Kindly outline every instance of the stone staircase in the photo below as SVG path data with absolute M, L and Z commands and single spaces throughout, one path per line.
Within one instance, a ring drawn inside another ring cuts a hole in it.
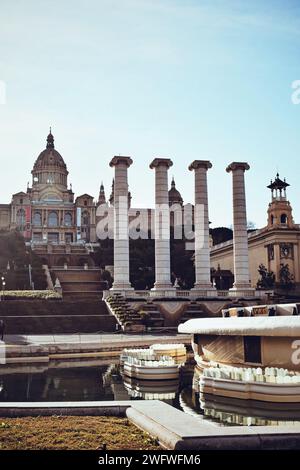
M 88 269 L 71 267 L 67 269 L 61 268 L 55 268 L 51 269 L 52 277 L 58 279 L 61 285 L 63 297 L 65 299 L 78 299 L 82 298 L 89 299 L 102 299 L 103 290 L 107 288 L 106 282 L 101 280 L 101 270 L 96 268 Z
M 206 318 L 207 314 L 196 301 L 191 301 L 188 305 L 183 315 L 180 319 L 179 323 L 183 323 L 191 319 L 200 318 Z
M 135 333 L 144 333 L 145 329 L 142 318 L 138 311 L 130 307 L 123 296 L 119 294 L 113 294 L 106 298 L 106 302 L 112 314 L 116 319 L 121 328 L 126 332 Z
M 114 316 L 110 314 L 104 301 L 86 300 L 82 301 L 78 300 L 74 301 L 68 300 L 9 300 L 0 302 L 0 319 L 4 320 L 5 328 L 5 334 L 27 335 L 32 334 L 59 334 L 114 332 L 116 329 L 116 320 Z
M 141 310 L 146 313 L 149 314 L 149 319 L 148 326 L 152 328 L 155 327 L 163 327 L 165 322 L 164 318 L 159 309 L 155 303 L 151 301 L 146 302 L 148 303 L 142 305 Z

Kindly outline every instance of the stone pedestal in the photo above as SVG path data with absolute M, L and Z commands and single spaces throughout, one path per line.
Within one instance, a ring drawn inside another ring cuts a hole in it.
M 128 225 L 128 180 L 127 171 L 133 160 L 129 157 L 121 156 L 116 156 L 110 161 L 110 166 L 115 168 L 114 203 L 114 282 L 111 290 L 116 291 L 120 291 L 133 290 L 129 280 L 129 248 Z
M 173 288 L 171 283 L 170 260 L 170 217 L 168 191 L 168 170 L 173 164 L 170 159 L 162 158 L 157 158 L 152 161 L 150 168 L 155 170 L 155 282 L 153 290 L 158 291 L 158 290 L 175 292 L 175 288 Z
M 216 295 L 216 289 L 212 286 L 211 279 L 210 258 L 209 235 L 208 195 L 207 186 L 207 170 L 211 168 L 212 164 L 208 161 L 200 160 L 196 160 L 189 165 L 189 170 L 195 172 L 195 200 L 194 215 L 195 237 L 195 284 L 193 290 L 195 294 L 199 292 L 199 295 L 210 296 Z
M 247 221 L 245 188 L 244 175 L 245 171 L 250 169 L 249 163 L 239 162 L 234 162 L 227 167 L 226 171 L 232 173 L 233 189 L 233 223 L 234 237 L 233 241 L 234 249 L 234 275 L 235 279 L 234 286 L 231 290 L 232 294 L 241 295 L 241 296 L 255 294 L 255 289 L 251 288 L 249 267 L 248 246 Z

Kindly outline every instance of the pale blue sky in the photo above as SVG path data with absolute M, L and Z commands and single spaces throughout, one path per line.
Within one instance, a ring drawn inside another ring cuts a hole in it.
M 231 161 L 248 161 L 252 168 L 247 174 L 248 217 L 259 227 L 265 224 L 269 192 L 265 187 L 278 170 L 291 184 L 289 196 L 293 206 L 295 220 L 300 223 L 300 195 L 299 172 L 300 142 L 299 136 L 300 105 L 291 104 L 292 82 L 300 78 L 300 0 L 254 0 L 250 2 L 229 0 L 52 0 L 0 0 L 0 79 L 6 82 L 7 103 L 0 106 L 0 202 L 9 202 L 12 193 L 25 189 L 35 159 L 45 146 L 45 139 L 51 124 L 57 149 L 65 159 L 76 195 L 87 192 L 96 197 L 102 180 L 109 195 L 112 175 L 108 164 L 112 156 L 119 153 L 132 156 L 134 164 L 130 169 L 129 180 L 135 206 L 152 206 L 154 202 L 154 174 L 148 167 L 153 157 L 162 156 L 173 158 L 174 165 L 169 174 L 175 176 L 177 186 L 186 202 L 193 202 L 193 176 L 186 168 L 193 159 L 209 159 L 214 164 L 209 173 L 210 217 L 213 226 L 232 224 L 231 177 L 224 170 Z

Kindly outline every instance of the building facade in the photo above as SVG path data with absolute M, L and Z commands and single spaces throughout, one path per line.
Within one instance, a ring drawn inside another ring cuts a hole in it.
M 101 182 L 98 199 L 87 193 L 75 197 L 72 187 L 68 182 L 69 173 L 65 161 L 59 152 L 55 149 L 54 138 L 51 129 L 46 141 L 46 147 L 39 155 L 34 164 L 32 171 L 32 182 L 27 188 L 26 192 L 22 191 L 13 194 L 10 204 L 0 204 L 0 230 L 18 230 L 37 253 L 43 257 L 46 264 L 53 265 L 60 265 L 64 263 L 73 265 L 91 263 L 86 245 L 97 243 L 98 239 L 96 231 L 97 223 L 104 217 L 102 209 L 100 217 L 97 214 L 97 210 L 100 205 L 108 208 L 114 206 L 114 182 L 113 180 L 111 194 L 107 201 L 103 184 Z M 183 206 L 183 201 L 173 179 L 169 193 L 170 204 Z M 139 210 L 131 207 L 131 195 L 129 191 L 128 196 L 129 218 L 133 230 L 139 223 Z M 147 214 L 149 231 L 151 229 L 153 218 L 153 209 L 148 209 Z
M 255 288 L 260 278 L 258 270 L 261 264 L 274 273 L 276 282 L 280 282 L 282 267 L 287 266 L 291 275 L 293 276 L 298 291 L 300 287 L 300 226 L 294 222 L 292 210 L 292 207 L 287 197 L 287 189 L 289 185 L 285 180 L 281 180 L 278 173 L 275 179 L 268 187 L 271 192 L 271 200 L 269 204 L 267 224 L 264 228 L 248 233 L 248 240 L 249 264 L 251 286 Z M 233 241 L 231 240 L 224 243 L 216 245 L 211 248 L 211 264 L 216 273 L 221 272 L 234 272 L 233 257 Z

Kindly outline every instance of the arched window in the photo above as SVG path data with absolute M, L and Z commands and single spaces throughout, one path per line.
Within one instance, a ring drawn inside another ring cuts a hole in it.
M 281 224 L 287 224 L 287 215 L 286 214 L 282 214 L 281 217 Z
M 25 210 L 23 209 L 19 209 L 17 212 L 17 226 L 20 228 L 24 228 L 25 226 L 26 219 L 25 214 Z
M 48 218 L 48 224 L 50 227 L 54 227 L 58 226 L 58 216 L 57 212 L 53 212 L 55 211 L 51 212 L 50 211 Z
M 41 226 L 42 224 L 42 217 L 40 212 L 35 212 L 34 214 L 33 221 L 33 225 L 37 226 Z
M 271 224 L 274 225 L 274 215 L 271 215 Z
M 71 226 L 72 224 L 72 214 L 70 213 L 66 213 L 65 216 L 64 220 L 65 226 Z
M 88 211 L 84 211 L 82 214 L 82 225 L 86 225 L 85 226 L 89 225 L 90 219 Z

